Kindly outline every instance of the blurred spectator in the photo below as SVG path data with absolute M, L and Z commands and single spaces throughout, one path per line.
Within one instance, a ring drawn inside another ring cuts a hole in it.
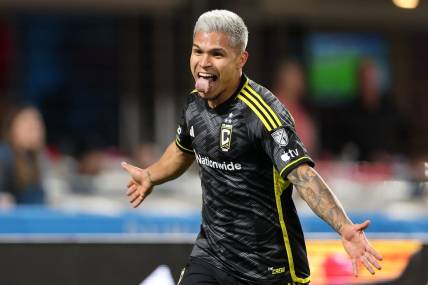
M 104 155 L 103 151 L 103 145 L 101 141 L 98 137 L 93 137 L 91 138 L 87 138 L 76 143 L 76 147 L 74 155 L 76 157 L 78 165 L 77 166 L 77 173 L 82 175 L 86 175 L 93 176 L 97 175 L 101 172 L 102 168 L 102 164 Z
M 376 63 L 367 58 L 361 60 L 358 71 L 359 92 L 356 101 L 350 106 L 347 118 L 349 121 L 347 125 L 348 137 L 348 143 L 346 149 L 352 153 L 351 158 L 362 161 L 382 161 L 386 162 L 391 160 L 392 155 L 399 152 L 399 143 L 403 143 L 406 138 L 404 130 L 403 122 L 397 108 L 392 102 L 390 94 L 382 94 L 381 87 L 380 73 Z
M 277 71 L 274 84 L 274 93 L 278 98 L 286 107 L 294 118 L 296 126 L 296 131 L 308 151 L 312 156 L 316 155 L 317 147 L 317 132 L 316 125 L 309 111 L 306 93 L 306 84 L 304 71 L 302 65 L 298 62 L 294 60 L 287 60 L 280 65 Z
M 74 156 L 76 159 L 76 168 L 72 172 L 73 174 L 70 181 L 71 188 L 74 193 L 87 194 L 92 194 L 94 191 L 94 179 L 103 171 L 104 153 L 104 148 L 102 139 L 95 135 L 94 136 L 83 138 L 77 142 L 75 142 Z
M 42 184 L 42 176 L 41 157 L 45 147 L 45 127 L 41 115 L 38 110 L 30 106 L 20 106 L 11 109 L 5 120 L 4 129 L 4 142 L 0 146 L 0 192 L 2 192 L 4 197 L 8 192 L 17 204 L 44 204 L 45 196 Z

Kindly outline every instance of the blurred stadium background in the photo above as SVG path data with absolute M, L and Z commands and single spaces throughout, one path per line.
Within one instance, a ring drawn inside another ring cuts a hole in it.
M 166 145 L 174 138 L 176 125 L 186 95 L 193 85 L 188 65 L 193 25 L 199 15 L 208 9 L 225 8 L 236 12 L 244 18 L 250 30 L 249 47 L 250 58 L 245 71 L 250 77 L 277 92 L 295 115 L 300 135 L 317 161 L 317 168 L 332 187 L 356 223 L 368 218 L 373 221 L 367 233 L 384 257 L 383 270 L 373 277 L 364 271 L 358 280 L 351 277 L 350 264 L 335 234 L 296 197 L 296 201 L 306 235 L 314 285 L 329 284 L 428 284 L 428 71 L 428 2 L 420 0 L 415 9 L 398 8 L 398 0 L 239 0 L 235 1 L 213 0 L 1 0 L 0 5 L 0 124 L 5 126 L 10 118 L 10 111 L 23 104 L 34 106 L 43 118 L 41 125 L 23 131 L 24 137 L 40 130 L 38 147 L 29 146 L 23 158 L 11 147 L 7 132 L 2 132 L 0 156 L 0 284 L 139 284 L 160 266 L 155 275 L 165 279 L 155 281 L 153 276 L 143 284 L 173 284 L 186 260 L 199 227 L 200 215 L 200 190 L 197 165 L 176 181 L 161 185 L 139 209 L 131 210 L 125 196 L 127 176 L 120 168 L 120 161 L 127 160 L 144 167 L 157 159 Z M 22 191 L 29 191 L 30 195 L 21 198 Z

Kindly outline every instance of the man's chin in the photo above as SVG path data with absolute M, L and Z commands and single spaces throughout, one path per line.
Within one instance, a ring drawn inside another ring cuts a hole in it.
M 207 93 L 200 91 L 198 91 L 198 95 L 203 99 L 208 100 L 210 100 L 216 97 L 211 91 L 205 92 Z

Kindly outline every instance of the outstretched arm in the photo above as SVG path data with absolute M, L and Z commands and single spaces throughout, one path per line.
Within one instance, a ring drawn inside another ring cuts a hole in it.
M 128 189 L 127 193 L 129 201 L 134 208 L 138 207 L 142 202 L 152 191 L 154 186 L 176 178 L 186 171 L 195 159 L 193 155 L 184 152 L 179 149 L 174 142 L 172 142 L 158 161 L 145 169 L 142 169 L 122 161 L 122 167 L 130 174 L 131 178 L 128 184 Z
M 382 260 L 382 256 L 374 250 L 365 236 L 363 230 L 367 228 L 370 222 L 366 221 L 361 224 L 353 224 L 346 214 L 341 204 L 334 194 L 318 173 L 314 169 L 308 165 L 305 164 L 298 167 L 289 173 L 287 177 L 290 182 L 293 183 L 300 195 L 317 215 L 333 227 L 341 237 L 342 243 L 345 249 L 352 261 L 354 275 L 358 276 L 358 261 L 362 262 L 369 272 L 374 274 L 375 272 L 372 266 L 380 270 L 382 268 L 376 260 Z

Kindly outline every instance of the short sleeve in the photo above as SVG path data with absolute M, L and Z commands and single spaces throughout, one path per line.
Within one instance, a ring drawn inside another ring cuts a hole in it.
M 192 154 L 194 153 L 192 145 L 192 141 L 187 127 L 186 116 L 186 112 L 188 105 L 188 101 L 183 109 L 182 114 L 182 115 L 178 124 L 176 132 L 176 144 L 178 148 L 184 152 Z
M 295 131 L 294 123 L 290 123 L 278 127 L 270 131 L 270 132 L 265 129 L 262 133 L 262 145 L 265 151 L 272 161 L 275 167 L 282 177 L 286 180 L 289 173 L 298 166 L 303 164 L 307 164 L 313 167 L 315 164 L 308 154 L 306 149 Z

